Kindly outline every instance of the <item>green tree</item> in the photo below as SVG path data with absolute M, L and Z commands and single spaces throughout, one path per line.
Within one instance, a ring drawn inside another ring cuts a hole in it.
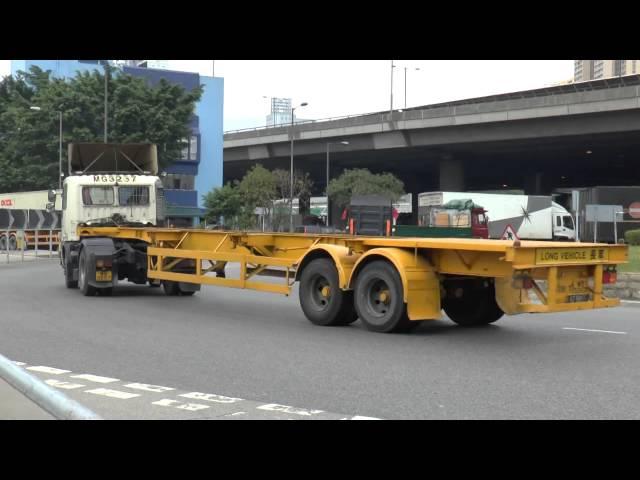
M 349 204 L 352 195 L 380 194 L 389 197 L 391 201 L 395 202 L 403 195 L 405 194 L 403 182 L 390 173 L 374 174 L 367 169 L 354 169 L 350 170 L 346 170 L 337 178 L 330 181 L 327 189 L 330 200 L 342 208 Z
M 50 73 L 33 66 L 29 72 L 19 72 L 15 77 L 7 76 L 0 83 L 0 191 L 39 190 L 58 185 L 58 109 L 63 112 L 63 160 L 66 167 L 67 142 L 102 142 L 104 138 L 104 73 L 97 71 L 80 73 L 68 80 L 52 78 Z M 108 142 L 115 143 L 148 142 L 158 144 L 158 157 L 161 169 L 180 158 L 185 139 L 190 133 L 189 122 L 203 91 L 201 86 L 189 91 L 163 80 L 154 86 L 148 85 L 144 79 L 121 73 L 113 76 L 108 68 Z M 41 111 L 30 110 L 30 106 L 39 106 Z
M 302 203 L 300 199 L 304 199 L 310 196 L 313 185 L 310 175 L 299 170 L 294 170 L 293 193 L 291 197 L 291 175 L 290 171 L 282 169 L 277 169 L 272 172 L 275 179 L 277 194 L 277 199 L 284 199 L 284 202 L 274 205 L 272 217 L 272 229 L 279 232 L 284 226 L 288 228 L 291 202 L 291 198 L 299 198 L 299 203 Z
M 238 188 L 230 183 L 221 187 L 215 188 L 203 196 L 203 202 L 206 209 L 206 218 L 207 222 L 218 222 L 221 216 L 224 217 L 224 226 L 234 228 L 237 223 L 237 217 L 242 214 L 242 198 Z

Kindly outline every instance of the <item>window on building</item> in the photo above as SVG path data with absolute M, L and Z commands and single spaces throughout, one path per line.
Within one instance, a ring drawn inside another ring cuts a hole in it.
M 119 187 L 118 194 L 118 200 L 120 206 L 142 205 L 149 205 L 149 188 L 145 186 L 143 187 Z
M 180 185 L 181 183 L 180 178 L 174 178 L 173 181 L 173 188 L 176 189 L 180 189 Z
M 113 205 L 114 201 L 114 192 L 112 187 L 83 187 L 82 192 L 83 203 L 85 206 L 102 205 Z
M 197 158 L 198 150 L 198 137 L 196 136 L 191 136 L 190 139 L 189 155 L 189 159 L 192 161 L 196 161 L 198 157 Z
M 183 146 L 181 153 L 181 160 L 189 160 L 189 142 L 187 138 L 182 138 L 181 142 Z

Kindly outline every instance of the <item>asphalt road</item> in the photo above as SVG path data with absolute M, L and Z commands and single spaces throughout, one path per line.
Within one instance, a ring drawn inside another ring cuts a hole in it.
M 447 319 L 426 322 L 410 334 L 378 334 L 366 331 L 358 322 L 348 327 L 316 327 L 306 320 L 298 304 L 297 288 L 291 298 L 278 295 L 206 286 L 193 297 L 166 297 L 160 289 L 123 284 L 111 297 L 84 297 L 76 290 L 65 289 L 61 269 L 54 259 L 0 266 L 0 353 L 13 360 L 24 362 L 33 374 L 45 379 L 106 418 L 351 418 L 358 416 L 393 419 L 640 419 L 640 309 L 634 306 L 584 312 L 504 317 L 494 325 L 471 329 L 460 328 Z

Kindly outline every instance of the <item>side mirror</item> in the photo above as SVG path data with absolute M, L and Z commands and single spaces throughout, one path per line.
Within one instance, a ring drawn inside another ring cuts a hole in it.
M 50 202 L 46 204 L 46 208 L 47 212 L 51 212 L 54 211 L 55 207 L 55 204 L 52 202 Z
M 49 202 L 55 202 L 56 196 L 56 190 L 52 190 L 54 189 L 48 191 L 48 198 Z

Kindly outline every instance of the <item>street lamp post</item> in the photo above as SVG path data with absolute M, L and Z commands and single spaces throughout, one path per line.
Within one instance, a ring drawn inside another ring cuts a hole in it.
M 62 187 L 62 110 L 57 111 L 59 118 L 59 189 L 63 188 Z M 36 111 L 41 111 L 41 107 L 35 106 L 31 106 L 30 109 Z
M 327 200 L 327 207 L 326 226 L 329 227 L 330 211 L 330 207 L 328 191 L 328 187 L 330 179 L 329 168 L 330 163 L 329 157 L 330 149 L 330 145 L 334 144 L 341 145 L 339 144 L 345 145 L 349 145 L 349 141 L 342 141 L 340 142 L 328 142 L 326 152 L 326 186 L 325 193 Z
M 393 70 L 395 67 L 393 63 L 393 60 L 391 60 L 391 73 L 390 92 L 390 121 L 393 110 Z
M 291 149 L 290 168 L 290 225 L 289 232 L 292 233 L 293 231 L 293 199 L 294 177 L 293 148 L 294 150 L 294 133 L 293 129 L 294 125 L 294 115 L 295 109 L 299 107 L 303 107 L 308 105 L 308 103 L 304 102 L 299 105 L 299 106 L 291 108 L 291 133 L 290 131 L 291 138 Z
M 407 73 L 408 67 L 404 67 L 404 107 L 406 110 L 407 106 Z M 417 68 L 414 68 L 415 71 L 419 71 L 421 69 L 416 67 Z

